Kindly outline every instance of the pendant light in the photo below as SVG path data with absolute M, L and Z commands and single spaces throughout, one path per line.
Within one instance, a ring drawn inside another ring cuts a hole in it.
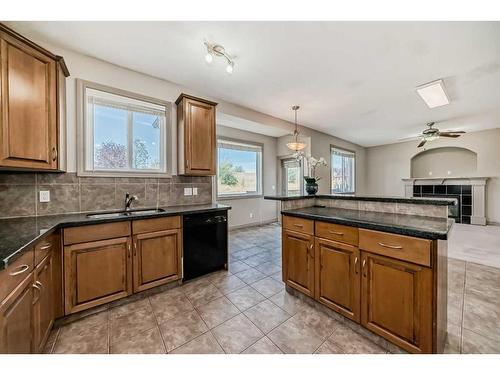
M 299 136 L 297 120 L 297 112 L 300 107 L 297 105 L 293 105 L 292 109 L 295 113 L 295 128 L 292 141 L 286 144 L 288 148 L 289 149 L 295 152 L 298 152 L 302 150 L 306 147 L 306 143 L 300 140 Z

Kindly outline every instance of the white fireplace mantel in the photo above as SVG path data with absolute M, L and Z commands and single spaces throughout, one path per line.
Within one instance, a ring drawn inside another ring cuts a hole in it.
M 486 225 L 486 188 L 488 177 L 427 177 L 423 178 L 403 178 L 405 185 L 405 197 L 413 197 L 413 185 L 471 185 L 472 189 L 472 209 L 471 224 L 482 225 Z

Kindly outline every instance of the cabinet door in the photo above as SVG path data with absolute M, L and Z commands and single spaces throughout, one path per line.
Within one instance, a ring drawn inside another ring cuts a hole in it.
M 1 72 L 0 77 L 1 102 L 0 107 L 1 114 L 0 119 L 0 166 L 5 167 L 41 169 L 57 169 L 57 109 L 56 86 L 56 64 L 54 60 L 22 42 L 8 35 L 0 33 Z
M 333 241 L 316 238 L 315 243 L 316 265 L 316 299 L 330 308 L 343 315 L 355 321 L 360 322 L 360 267 L 359 250 L 357 247 Z
M 53 283 L 53 258 L 50 253 L 37 267 L 35 273 L 35 281 L 34 285 L 35 289 L 35 293 L 33 305 L 33 345 L 34 343 L 33 352 L 38 353 L 43 352 L 44 346 L 54 322 Z
M 33 295 L 32 291 L 33 277 L 32 272 L 11 294 L 0 303 L 0 353 L 5 354 L 27 354 L 31 352 L 32 348 L 32 305 Z
M 410 352 L 417 353 L 432 353 L 432 270 L 425 267 L 362 251 L 362 304 L 361 323 L 367 328 Z
M 90 242 L 66 246 L 64 250 L 65 308 L 65 313 L 69 314 L 103 304 L 129 295 L 132 291 L 131 242 L 130 237 L 123 237 L 114 239 Z
M 314 236 L 287 230 L 283 230 L 282 240 L 283 260 L 283 278 L 285 283 L 289 286 L 296 289 L 309 296 L 314 297 L 314 245 Z
M 216 132 L 215 125 L 215 107 L 208 104 L 190 99 L 185 99 L 185 143 L 185 166 L 186 174 L 201 175 L 215 175 Z
M 134 255 L 133 260 L 134 278 L 134 292 L 138 292 L 144 290 L 164 284 L 182 278 L 181 271 L 182 267 L 181 263 L 182 251 L 181 229 L 174 229 L 134 235 Z

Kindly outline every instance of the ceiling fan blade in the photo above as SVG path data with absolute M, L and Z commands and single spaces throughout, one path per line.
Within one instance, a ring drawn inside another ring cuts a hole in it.
M 423 140 L 418 144 L 417 148 L 419 148 L 423 146 L 424 146 L 427 141 L 428 140 L 423 139 L 425 140 Z
M 445 133 L 440 133 L 439 136 L 441 137 L 445 137 L 456 138 L 460 137 L 460 134 L 458 134 L 443 132 Z
M 399 142 L 412 141 L 419 140 L 422 138 L 419 136 L 412 136 L 414 137 L 410 137 L 398 139 Z

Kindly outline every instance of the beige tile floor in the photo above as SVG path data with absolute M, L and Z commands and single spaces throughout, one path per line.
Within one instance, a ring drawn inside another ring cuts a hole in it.
M 280 226 L 273 224 L 230 232 L 230 257 L 229 270 L 215 273 L 163 292 L 101 312 L 53 330 L 45 349 L 46 353 L 252 353 L 386 353 L 383 349 L 360 334 L 287 293 L 281 280 L 281 259 Z M 450 263 L 449 341 L 446 350 L 450 353 L 500 352 L 500 270 L 452 259 Z

